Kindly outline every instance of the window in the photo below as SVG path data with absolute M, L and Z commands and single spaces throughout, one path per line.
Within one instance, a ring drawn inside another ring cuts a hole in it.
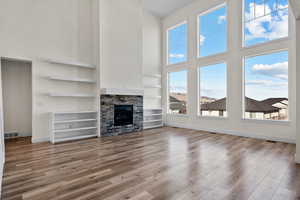
M 184 71 L 174 72 L 170 72 L 169 75 L 169 90 L 168 88 L 169 96 L 169 113 L 174 114 L 187 114 L 187 72 L 185 69 Z
M 225 52 L 227 49 L 227 10 L 226 6 L 222 6 L 215 9 L 214 10 L 199 16 L 199 24 L 198 28 L 199 28 L 198 42 L 199 56 L 202 57 L 216 54 Z
M 198 71 L 199 75 L 199 81 L 200 85 L 199 89 L 200 95 L 200 116 L 204 116 L 227 117 L 226 100 L 227 80 L 226 75 L 227 77 L 227 68 L 225 63 L 220 63 L 222 64 L 218 64 L 202 67 L 200 67 Z
M 244 46 L 249 46 L 257 44 L 262 43 L 276 39 L 283 38 L 288 36 L 288 0 L 244 0 Z
M 184 62 L 188 61 L 187 60 L 187 23 L 183 23 L 183 24 L 178 25 L 175 27 L 168 30 L 168 64 L 174 64 Z
M 288 120 L 288 51 L 283 51 L 270 54 L 252 57 L 245 58 L 244 69 L 245 76 L 244 78 L 245 82 L 244 91 L 245 95 L 244 106 L 244 117 L 249 119 L 272 120 Z

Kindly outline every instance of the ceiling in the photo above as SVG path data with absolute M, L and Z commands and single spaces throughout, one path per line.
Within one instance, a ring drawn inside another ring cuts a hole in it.
M 185 6 L 190 3 L 194 1 L 195 0 L 143 0 L 144 8 L 149 11 L 155 15 L 160 17 L 162 18 L 169 15 L 170 14 L 174 11 Z

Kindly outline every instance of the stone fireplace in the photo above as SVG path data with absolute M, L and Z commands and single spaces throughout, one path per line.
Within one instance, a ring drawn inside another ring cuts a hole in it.
M 143 131 L 143 95 L 126 95 L 106 94 L 102 94 L 100 99 L 101 103 L 101 136 L 115 136 L 133 132 Z

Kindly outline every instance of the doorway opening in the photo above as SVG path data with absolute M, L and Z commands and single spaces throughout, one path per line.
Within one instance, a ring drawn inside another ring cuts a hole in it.
M 32 62 L 30 61 L 16 59 L 6 58 L 1 58 L 1 73 L 2 95 L 2 105 L 3 119 L 4 135 L 5 141 L 22 138 L 27 138 L 32 136 Z

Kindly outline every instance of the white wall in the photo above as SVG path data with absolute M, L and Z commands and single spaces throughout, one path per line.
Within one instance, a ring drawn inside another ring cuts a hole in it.
M 142 41 L 142 33 L 143 13 L 141 0 L 100 0 L 100 21 L 101 37 L 100 58 L 101 62 L 100 73 L 101 75 L 100 80 L 101 88 L 112 88 L 141 89 L 143 88 L 142 71 L 142 58 L 143 54 Z
M 296 32 L 295 30 L 296 35 L 295 50 L 296 59 L 297 67 L 296 75 L 298 78 L 296 79 L 297 83 L 297 99 L 299 103 L 300 95 L 300 56 L 300 20 L 296 20 L 295 24 L 296 28 Z M 297 127 L 296 132 L 297 136 L 296 153 L 296 162 L 300 164 L 300 107 L 298 103 L 297 108 Z
M 184 8 L 167 17 L 163 21 L 163 30 L 182 22 L 187 19 L 189 23 L 188 35 L 191 39 L 189 42 L 189 58 L 187 63 L 180 65 L 166 66 L 166 32 L 164 31 L 164 43 L 163 54 L 164 61 L 163 74 L 164 78 L 163 82 L 164 86 L 163 97 L 165 111 L 167 108 L 167 81 L 166 77 L 168 72 L 184 69 L 189 69 L 188 78 L 188 116 L 183 116 L 167 115 L 166 119 L 166 123 L 171 126 L 181 127 L 225 133 L 252 137 L 291 142 L 295 143 L 296 135 L 296 88 L 295 63 L 292 58 L 292 53 L 290 53 L 289 70 L 289 90 L 290 118 L 290 122 L 274 122 L 268 121 L 246 120 L 242 120 L 242 93 L 243 89 L 242 66 L 242 55 L 257 54 L 279 49 L 286 46 L 290 49 L 295 40 L 294 36 L 290 33 L 290 39 L 280 40 L 272 42 L 268 45 L 260 45 L 252 49 L 241 49 L 242 43 L 242 12 L 242 0 L 233 0 L 227 1 L 228 9 L 228 52 L 220 55 L 212 59 L 204 59 L 200 61 L 196 59 L 197 49 L 196 43 L 197 33 L 197 15 L 206 10 L 225 2 L 221 0 L 203 1 L 198 0 Z M 226 119 L 221 119 L 197 116 L 197 68 L 200 64 L 204 66 L 220 60 L 226 60 L 228 68 L 228 80 L 227 84 L 228 90 L 228 114 L 230 116 Z
M 4 123 L 4 133 L 19 133 L 19 136 L 32 136 L 32 92 L 31 81 L 32 83 L 31 74 L 31 63 L 12 61 L 2 60 L 1 66 L 2 68 L 2 87 L 3 101 Z
M 161 34 L 161 20 L 157 17 L 150 13 L 144 10 L 143 15 L 143 74 L 161 74 Z M 161 85 L 161 79 L 151 78 L 144 76 L 143 80 L 145 88 L 144 93 L 145 91 L 145 96 L 161 96 L 161 89 L 157 88 L 147 88 L 147 86 Z M 157 98 L 144 98 L 144 108 L 148 109 L 161 108 L 161 99 Z
M 95 60 L 93 52 L 92 13 L 92 0 L 45 0 L 41 1 L 31 0 L 2 0 L 0 10 L 0 56 L 9 57 L 28 57 L 33 60 L 32 67 L 32 72 L 33 106 L 32 110 L 33 116 L 33 125 L 32 138 L 34 142 L 49 140 L 48 129 L 48 112 L 60 110 L 70 110 L 93 109 L 93 105 L 83 100 L 63 98 L 65 99 L 59 99 L 47 97 L 45 93 L 52 91 L 74 91 L 79 92 L 86 89 L 76 85 L 64 85 L 51 82 L 45 79 L 45 76 L 54 75 L 84 77 L 88 77 L 92 72 L 88 72 L 75 68 L 51 65 L 38 60 L 39 57 L 54 58 L 91 63 Z M 93 90 L 91 87 L 86 90 Z
M 0 187 L 0 194 L 1 196 L 2 187 L 3 169 L 4 169 L 5 155 L 4 137 L 3 117 L 3 107 L 1 95 L 0 97 L 0 129 Z M 1 68 L 1 61 L 0 63 L 0 78 L 1 76 L 2 71 Z M 0 91 L 2 88 L 2 81 L 0 81 Z

